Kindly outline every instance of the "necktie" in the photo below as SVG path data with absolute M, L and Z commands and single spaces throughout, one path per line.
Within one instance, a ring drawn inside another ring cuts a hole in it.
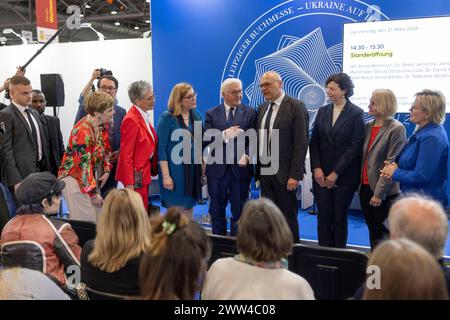
M 269 106 L 269 107 L 266 118 L 264 127 L 265 131 L 265 138 L 266 138 L 264 142 L 266 143 L 267 153 L 264 154 L 268 156 L 270 155 L 270 123 L 272 115 L 274 102 L 271 102 Z
M 36 128 L 32 119 L 31 112 L 28 108 L 26 110 L 25 108 L 26 115 L 27 113 L 27 117 L 31 130 L 33 139 L 36 147 L 37 152 L 37 156 L 39 154 L 38 147 L 38 143 L 37 132 Z
M 234 107 L 230 107 L 228 114 L 227 124 L 229 128 L 230 127 L 233 121 L 234 117 L 234 109 L 235 109 Z

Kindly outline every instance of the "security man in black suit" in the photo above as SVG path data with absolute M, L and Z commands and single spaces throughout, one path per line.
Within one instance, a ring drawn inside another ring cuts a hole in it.
M 10 78 L 9 87 L 11 99 L 11 104 L 0 112 L 0 122 L 4 127 L 2 131 L 2 143 L 0 156 L 2 160 L 2 171 L 1 180 L 3 184 L 16 190 L 24 178 L 34 172 L 49 171 L 47 156 L 47 144 L 38 112 L 28 107 L 31 102 L 32 95 L 30 81 L 24 76 L 17 75 Z
M 299 227 L 297 218 L 298 212 L 298 202 L 296 196 L 296 191 L 299 183 L 304 177 L 304 164 L 308 146 L 307 127 L 308 129 L 307 114 L 304 103 L 285 94 L 282 88 L 282 77 L 276 72 L 270 71 L 263 74 L 260 80 L 260 87 L 266 102 L 259 106 L 257 118 L 258 140 L 258 162 L 256 176 L 256 180 L 260 179 L 261 195 L 270 199 L 278 206 L 283 213 L 293 234 L 294 242 L 299 242 Z
M 64 143 L 60 127 L 60 121 L 58 117 L 43 114 L 45 110 L 46 104 L 46 100 L 44 94 L 40 90 L 34 89 L 36 90 L 32 90 L 32 99 L 30 107 L 39 112 L 41 122 L 45 137 L 47 141 L 47 145 L 49 165 L 52 173 L 57 176 L 61 161 L 65 151 Z

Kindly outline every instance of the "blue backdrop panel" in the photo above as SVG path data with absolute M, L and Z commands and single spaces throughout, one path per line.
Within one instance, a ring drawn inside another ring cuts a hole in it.
M 324 81 L 331 74 L 342 69 L 342 41 L 343 23 L 450 15 L 450 1 L 446 0 L 375 0 L 368 2 L 353 0 L 329 1 L 315 1 L 293 0 L 287 1 L 271 0 L 162 0 L 152 1 L 151 8 L 152 21 L 153 75 L 154 88 L 157 99 L 155 107 L 155 122 L 166 108 L 168 97 L 174 84 L 185 81 L 190 82 L 198 93 L 197 107 L 203 114 L 208 109 L 220 103 L 220 84 L 226 77 L 238 77 L 244 82 L 244 103 L 255 107 L 263 101 L 258 85 L 260 76 L 267 70 L 274 69 L 282 74 L 284 81 L 284 88 L 287 93 L 304 101 L 310 114 L 311 124 L 314 119 L 316 110 L 325 103 Z M 413 125 L 409 124 L 407 114 L 396 115 L 406 125 L 409 135 L 413 129 Z M 449 135 L 450 125 L 447 121 L 445 126 Z

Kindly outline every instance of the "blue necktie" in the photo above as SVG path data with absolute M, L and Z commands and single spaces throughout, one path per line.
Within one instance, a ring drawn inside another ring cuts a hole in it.
M 230 107 L 228 114 L 227 122 L 227 126 L 230 127 L 233 121 L 234 117 L 234 111 L 235 107 Z

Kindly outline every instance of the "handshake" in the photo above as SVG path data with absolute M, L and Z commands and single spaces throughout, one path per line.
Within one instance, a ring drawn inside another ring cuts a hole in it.
M 233 126 L 225 130 L 224 131 L 224 138 L 225 140 L 229 139 L 233 139 L 239 135 L 240 134 L 244 132 L 245 131 L 238 126 Z

